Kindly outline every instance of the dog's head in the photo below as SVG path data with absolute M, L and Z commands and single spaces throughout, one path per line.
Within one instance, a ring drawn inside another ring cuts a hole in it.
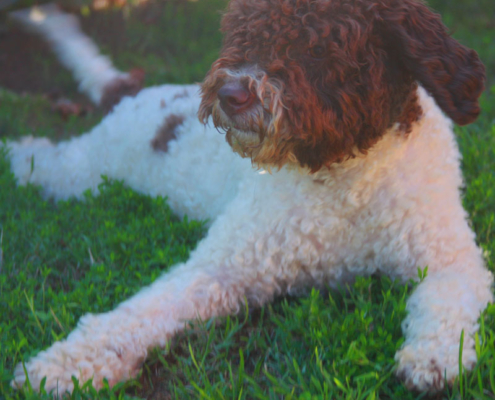
M 223 20 L 224 43 L 220 58 L 214 63 L 202 86 L 202 102 L 198 116 L 205 124 L 211 114 L 216 127 L 225 131 L 229 142 L 235 151 L 261 165 L 281 166 L 288 162 L 308 167 L 313 171 L 353 156 L 356 151 L 365 152 L 391 127 L 397 123 L 406 133 L 421 114 L 421 109 L 416 99 L 417 81 L 434 97 L 437 103 L 452 120 L 461 125 L 471 123 L 479 113 L 478 98 L 484 86 L 484 68 L 475 51 L 468 49 L 450 37 L 440 18 L 421 2 L 414 0 L 232 0 Z

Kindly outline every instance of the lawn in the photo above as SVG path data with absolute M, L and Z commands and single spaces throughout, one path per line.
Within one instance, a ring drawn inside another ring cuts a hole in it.
M 405 302 L 414 284 L 404 286 L 384 278 L 357 279 L 350 292 L 311 293 L 301 298 L 286 297 L 258 310 L 247 309 L 238 316 L 197 323 L 171 342 L 167 348 L 152 351 L 141 373 L 136 379 L 96 393 L 89 383 L 75 389 L 72 398 L 227 399 L 418 399 L 426 396 L 406 390 L 394 376 L 394 354 L 403 341 L 400 326 L 405 316 Z M 203 222 L 177 218 L 170 212 L 165 198 L 152 198 L 138 194 L 118 182 L 105 182 L 98 197 L 87 194 L 84 201 L 71 200 L 55 203 L 42 197 L 37 186 L 17 187 L 4 152 L 0 152 L 0 399 L 52 399 L 47 393 L 36 394 L 27 386 L 24 392 L 13 391 L 9 386 L 14 366 L 67 335 L 84 313 L 107 311 L 152 281 L 173 264 L 185 260 L 205 231 Z M 82 13 L 83 25 L 121 69 L 142 66 L 147 72 L 146 84 L 200 81 L 217 54 L 221 40 L 218 30 L 221 9 L 226 5 L 226 0 L 201 0 L 197 2 L 170 1 L 141 10 L 127 9 L 123 12 Z M 489 268 L 495 272 L 495 6 L 492 0 L 455 0 L 434 0 L 430 3 L 440 11 L 455 37 L 479 52 L 487 67 L 488 87 L 482 99 L 483 113 L 476 123 L 456 130 L 462 154 L 465 179 L 464 202 Z M 40 93 L 21 94 L 0 88 L 0 138 L 13 138 L 28 134 L 46 135 L 58 140 L 83 132 L 100 121 L 101 114 L 95 111 L 85 116 L 63 119 L 51 110 L 49 99 Z M 495 399 L 495 308 L 492 304 L 482 316 L 476 342 L 479 361 L 472 373 L 463 373 L 453 387 L 434 397 L 440 399 Z M 69 97 L 76 96 L 76 86 L 48 53 L 30 54 L 33 70 L 43 82 L 52 82 Z M 108 35 L 108 26 L 114 27 L 114 35 Z

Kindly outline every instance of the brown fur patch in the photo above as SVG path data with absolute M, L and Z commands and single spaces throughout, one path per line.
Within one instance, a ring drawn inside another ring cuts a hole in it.
M 189 95 L 187 91 L 186 90 L 182 90 L 184 91 L 178 93 L 175 95 L 174 95 L 173 99 L 175 100 L 181 98 L 189 97 Z
M 129 76 L 126 78 L 122 78 L 116 79 L 106 86 L 101 100 L 100 105 L 106 113 L 112 111 L 113 107 L 119 103 L 124 96 L 135 96 L 143 88 L 145 72 L 141 69 L 134 69 L 129 72 Z
M 184 121 L 184 116 L 176 114 L 169 114 L 165 119 L 163 124 L 159 127 L 155 136 L 151 142 L 151 145 L 154 150 L 159 151 L 168 152 L 168 142 L 176 138 L 176 128 L 181 125 Z

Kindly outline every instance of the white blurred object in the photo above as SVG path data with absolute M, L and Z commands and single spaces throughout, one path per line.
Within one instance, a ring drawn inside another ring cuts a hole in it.
M 79 90 L 87 95 L 96 105 L 101 106 L 108 111 L 126 95 L 134 96 L 142 88 L 144 73 L 138 69 L 127 73 L 122 72 L 115 68 L 109 58 L 101 54 L 96 44 L 86 35 L 82 32 L 78 19 L 73 15 L 64 12 L 53 3 L 49 3 L 9 13 L 9 16 L 27 30 L 40 36 L 47 41 L 62 64 L 72 72 L 79 85 Z

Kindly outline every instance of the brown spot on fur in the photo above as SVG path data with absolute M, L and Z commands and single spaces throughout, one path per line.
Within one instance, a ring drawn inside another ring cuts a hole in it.
M 166 107 L 166 103 L 165 100 L 162 99 L 160 102 L 160 108 L 163 109 Z
M 155 136 L 151 143 L 152 148 L 157 151 L 168 152 L 168 142 L 176 138 L 176 128 L 181 125 L 184 121 L 184 116 L 175 114 L 169 114 L 165 119 L 163 124 L 159 127 Z
M 184 89 L 183 91 L 178 93 L 175 95 L 174 95 L 173 99 L 175 100 L 181 98 L 189 97 L 189 96 L 188 92 Z
M 430 363 L 431 365 L 431 372 L 434 376 L 432 383 L 432 390 L 435 391 L 442 389 L 444 386 L 444 376 L 441 367 L 440 367 L 435 359 L 431 359 Z
M 141 69 L 134 69 L 129 72 L 128 78 L 118 78 L 111 82 L 105 87 L 100 104 L 105 113 L 112 111 L 113 107 L 119 103 L 124 96 L 135 96 L 143 88 L 145 72 Z

